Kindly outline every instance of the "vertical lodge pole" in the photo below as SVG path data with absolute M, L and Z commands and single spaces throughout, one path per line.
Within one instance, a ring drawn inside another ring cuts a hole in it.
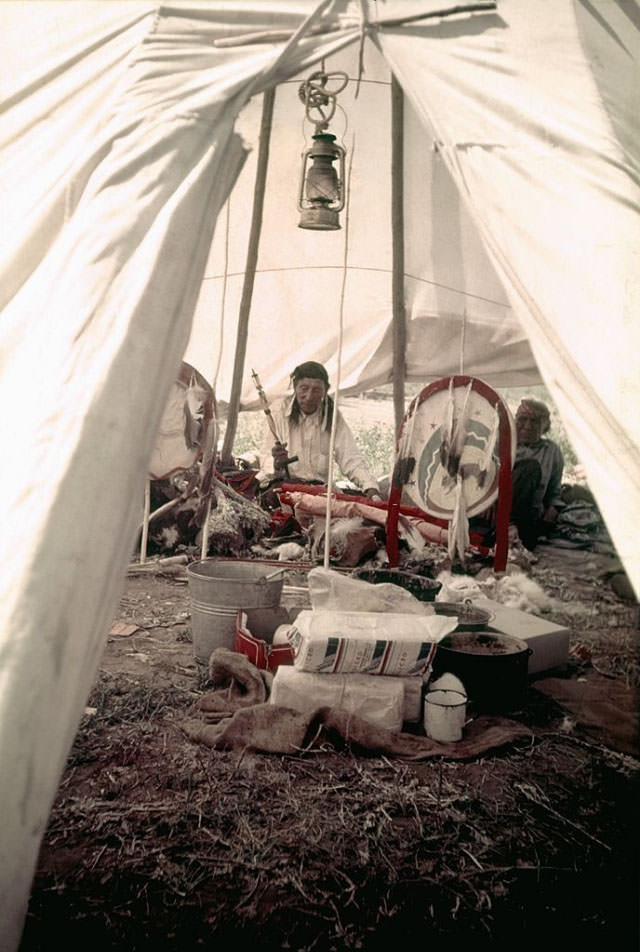
M 404 246 L 403 177 L 404 151 L 403 90 L 393 75 L 391 85 L 391 115 L 392 155 L 391 159 L 392 219 L 392 271 L 393 363 L 393 389 L 395 432 L 397 440 L 400 432 L 405 410 L 406 342 L 406 328 L 404 294 Z
M 275 93 L 275 86 L 263 93 L 263 104 L 252 217 L 250 228 L 244 281 L 240 305 L 232 384 L 225 433 L 221 455 L 222 462 L 230 462 L 236 433 L 248 336 L 248 328 L 262 222 L 266 178 Z

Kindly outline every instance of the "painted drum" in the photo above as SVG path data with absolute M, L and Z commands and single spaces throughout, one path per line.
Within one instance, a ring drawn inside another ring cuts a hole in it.
M 499 460 L 498 444 L 492 447 L 497 421 L 497 410 L 491 399 L 498 400 L 507 416 L 511 433 L 511 466 L 515 458 L 516 440 L 514 419 L 505 402 L 483 382 L 478 382 L 477 387 L 467 391 L 467 385 L 462 383 L 453 386 L 451 394 L 447 388 L 434 390 L 418 404 L 410 419 L 402 423 L 406 431 L 399 440 L 404 441 L 403 456 L 416 460 L 411 475 L 404 485 L 404 493 L 407 500 L 432 516 L 449 520 L 455 510 L 456 480 L 449 477 L 441 458 L 445 422 L 450 412 L 456 421 L 464 413 L 465 418 L 464 437 L 458 468 L 463 478 L 467 517 L 471 517 L 485 511 L 496 499 L 498 494 Z

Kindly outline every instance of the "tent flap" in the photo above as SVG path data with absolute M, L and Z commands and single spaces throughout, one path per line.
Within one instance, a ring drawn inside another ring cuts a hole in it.
M 390 192 L 390 75 L 404 88 L 404 295 L 408 379 L 423 381 L 462 370 L 497 386 L 547 383 L 633 585 L 640 593 L 640 566 L 635 531 L 640 504 L 639 321 L 638 68 L 640 34 L 629 3 L 559 1 L 549 4 L 501 0 L 498 11 L 416 20 L 416 13 L 436 10 L 435 0 L 204 2 L 6 0 L 0 6 L 3 52 L 0 62 L 0 288 L 0 397 L 4 407 L 0 435 L 10 465 L 2 470 L 4 569 L 0 595 L 0 806 L 0 916 L 4 949 L 17 947 L 42 834 L 70 745 L 101 656 L 141 517 L 143 486 L 164 406 L 183 358 L 213 384 L 220 404 L 228 399 L 251 213 L 261 92 L 277 86 L 242 397 L 244 407 L 256 404 L 249 371 L 255 366 L 270 397 L 285 391 L 292 366 L 311 357 L 326 363 L 335 384 L 341 318 L 344 326 L 341 389 L 354 391 L 392 379 L 392 250 Z M 350 76 L 331 127 L 349 154 L 348 203 L 339 232 L 299 230 L 296 204 L 301 156 L 314 130 L 303 119 L 299 81 L 322 64 Z M 411 25 L 384 26 L 382 20 L 412 13 Z

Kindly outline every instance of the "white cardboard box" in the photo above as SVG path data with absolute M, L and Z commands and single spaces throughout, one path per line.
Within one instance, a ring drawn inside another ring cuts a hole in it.
M 533 652 L 529 658 L 528 671 L 529 675 L 536 674 L 566 664 L 568 660 L 570 630 L 543 618 L 502 604 L 485 597 L 474 598 L 474 604 L 486 609 L 494 615 L 488 626 L 488 630 L 512 635 L 524 641 Z

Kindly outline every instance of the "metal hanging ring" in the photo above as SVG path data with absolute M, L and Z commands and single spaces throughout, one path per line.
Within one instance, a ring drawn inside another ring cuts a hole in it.
M 337 95 L 345 89 L 349 80 L 348 75 L 341 71 L 326 73 L 322 71 L 317 71 L 309 76 L 299 87 L 299 97 L 305 106 L 306 118 L 316 126 L 318 130 L 326 127 L 333 116 L 337 105 Z M 319 118 L 315 118 L 312 114 L 312 110 L 319 114 Z M 335 84 L 328 88 L 329 83 Z

